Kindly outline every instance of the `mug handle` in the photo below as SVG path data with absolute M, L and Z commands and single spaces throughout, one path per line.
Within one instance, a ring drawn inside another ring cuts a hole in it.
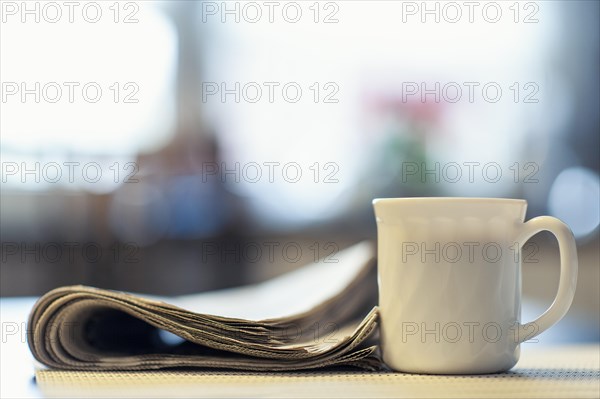
M 553 302 L 547 310 L 539 317 L 533 321 L 525 324 L 518 324 L 516 333 L 517 333 L 516 339 L 517 343 L 521 343 L 538 335 L 562 319 L 567 312 L 572 302 L 576 288 L 578 269 L 577 249 L 573 234 L 568 226 L 557 218 L 546 216 L 541 216 L 532 219 L 524 223 L 517 242 L 521 243 L 521 248 L 533 236 L 539 232 L 544 231 L 548 231 L 554 235 L 558 241 L 560 256 L 560 276 L 557 294 Z

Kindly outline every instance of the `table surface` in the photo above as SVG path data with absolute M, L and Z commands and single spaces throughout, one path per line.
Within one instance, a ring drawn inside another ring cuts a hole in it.
M 396 373 L 337 372 L 267 373 L 248 373 L 215 371 L 157 372 L 116 372 L 106 373 L 35 370 L 34 363 L 26 343 L 25 319 L 34 299 L 1 301 L 2 328 L 0 386 L 2 398 L 27 397 L 83 397 L 268 397 L 362 397 L 377 398 L 400 397 L 480 397 L 500 398 L 511 397 L 570 397 L 600 397 L 600 345 L 549 345 L 537 343 L 523 344 L 521 359 L 516 367 L 508 373 L 476 376 L 431 376 Z

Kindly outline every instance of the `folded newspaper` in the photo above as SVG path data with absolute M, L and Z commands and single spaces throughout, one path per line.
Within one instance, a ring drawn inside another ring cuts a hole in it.
M 310 369 L 332 366 L 353 366 L 368 370 L 384 369 L 377 341 L 378 328 L 376 267 L 373 246 L 366 241 L 336 254 L 335 259 L 322 260 L 258 285 L 201 294 L 170 298 L 160 298 L 81 286 L 62 287 L 51 291 L 39 299 L 32 309 L 29 319 L 29 346 L 36 360 L 51 368 L 69 370 L 145 370 L 186 367 L 276 371 Z

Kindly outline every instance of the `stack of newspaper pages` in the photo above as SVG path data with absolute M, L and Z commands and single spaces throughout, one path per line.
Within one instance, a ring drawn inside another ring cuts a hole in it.
M 160 298 L 81 286 L 62 287 L 51 291 L 39 299 L 32 310 L 29 320 L 29 346 L 35 358 L 41 363 L 51 368 L 67 370 L 146 370 L 172 368 L 218 368 L 267 371 L 313 369 L 331 366 L 353 366 L 368 370 L 380 370 L 386 368 L 381 361 L 377 338 L 378 328 L 376 266 L 373 244 L 365 241 L 336 254 L 334 262 L 319 261 L 257 285 L 180 297 Z

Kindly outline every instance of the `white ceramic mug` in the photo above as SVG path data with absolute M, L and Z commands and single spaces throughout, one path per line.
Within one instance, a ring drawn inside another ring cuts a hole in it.
M 395 198 L 373 200 L 378 230 L 378 275 L 381 324 L 381 340 L 384 362 L 395 371 L 437 374 L 472 374 L 502 372 L 511 369 L 519 359 L 521 343 L 536 336 L 559 321 L 569 309 L 575 292 L 577 276 L 577 256 L 574 238 L 568 226 L 556 218 L 543 216 L 524 222 L 527 204 L 525 200 L 484 198 Z M 545 313 L 531 323 L 521 324 L 521 249 L 528 239 L 543 229 L 553 233 L 559 242 L 561 267 L 558 292 L 554 301 Z

